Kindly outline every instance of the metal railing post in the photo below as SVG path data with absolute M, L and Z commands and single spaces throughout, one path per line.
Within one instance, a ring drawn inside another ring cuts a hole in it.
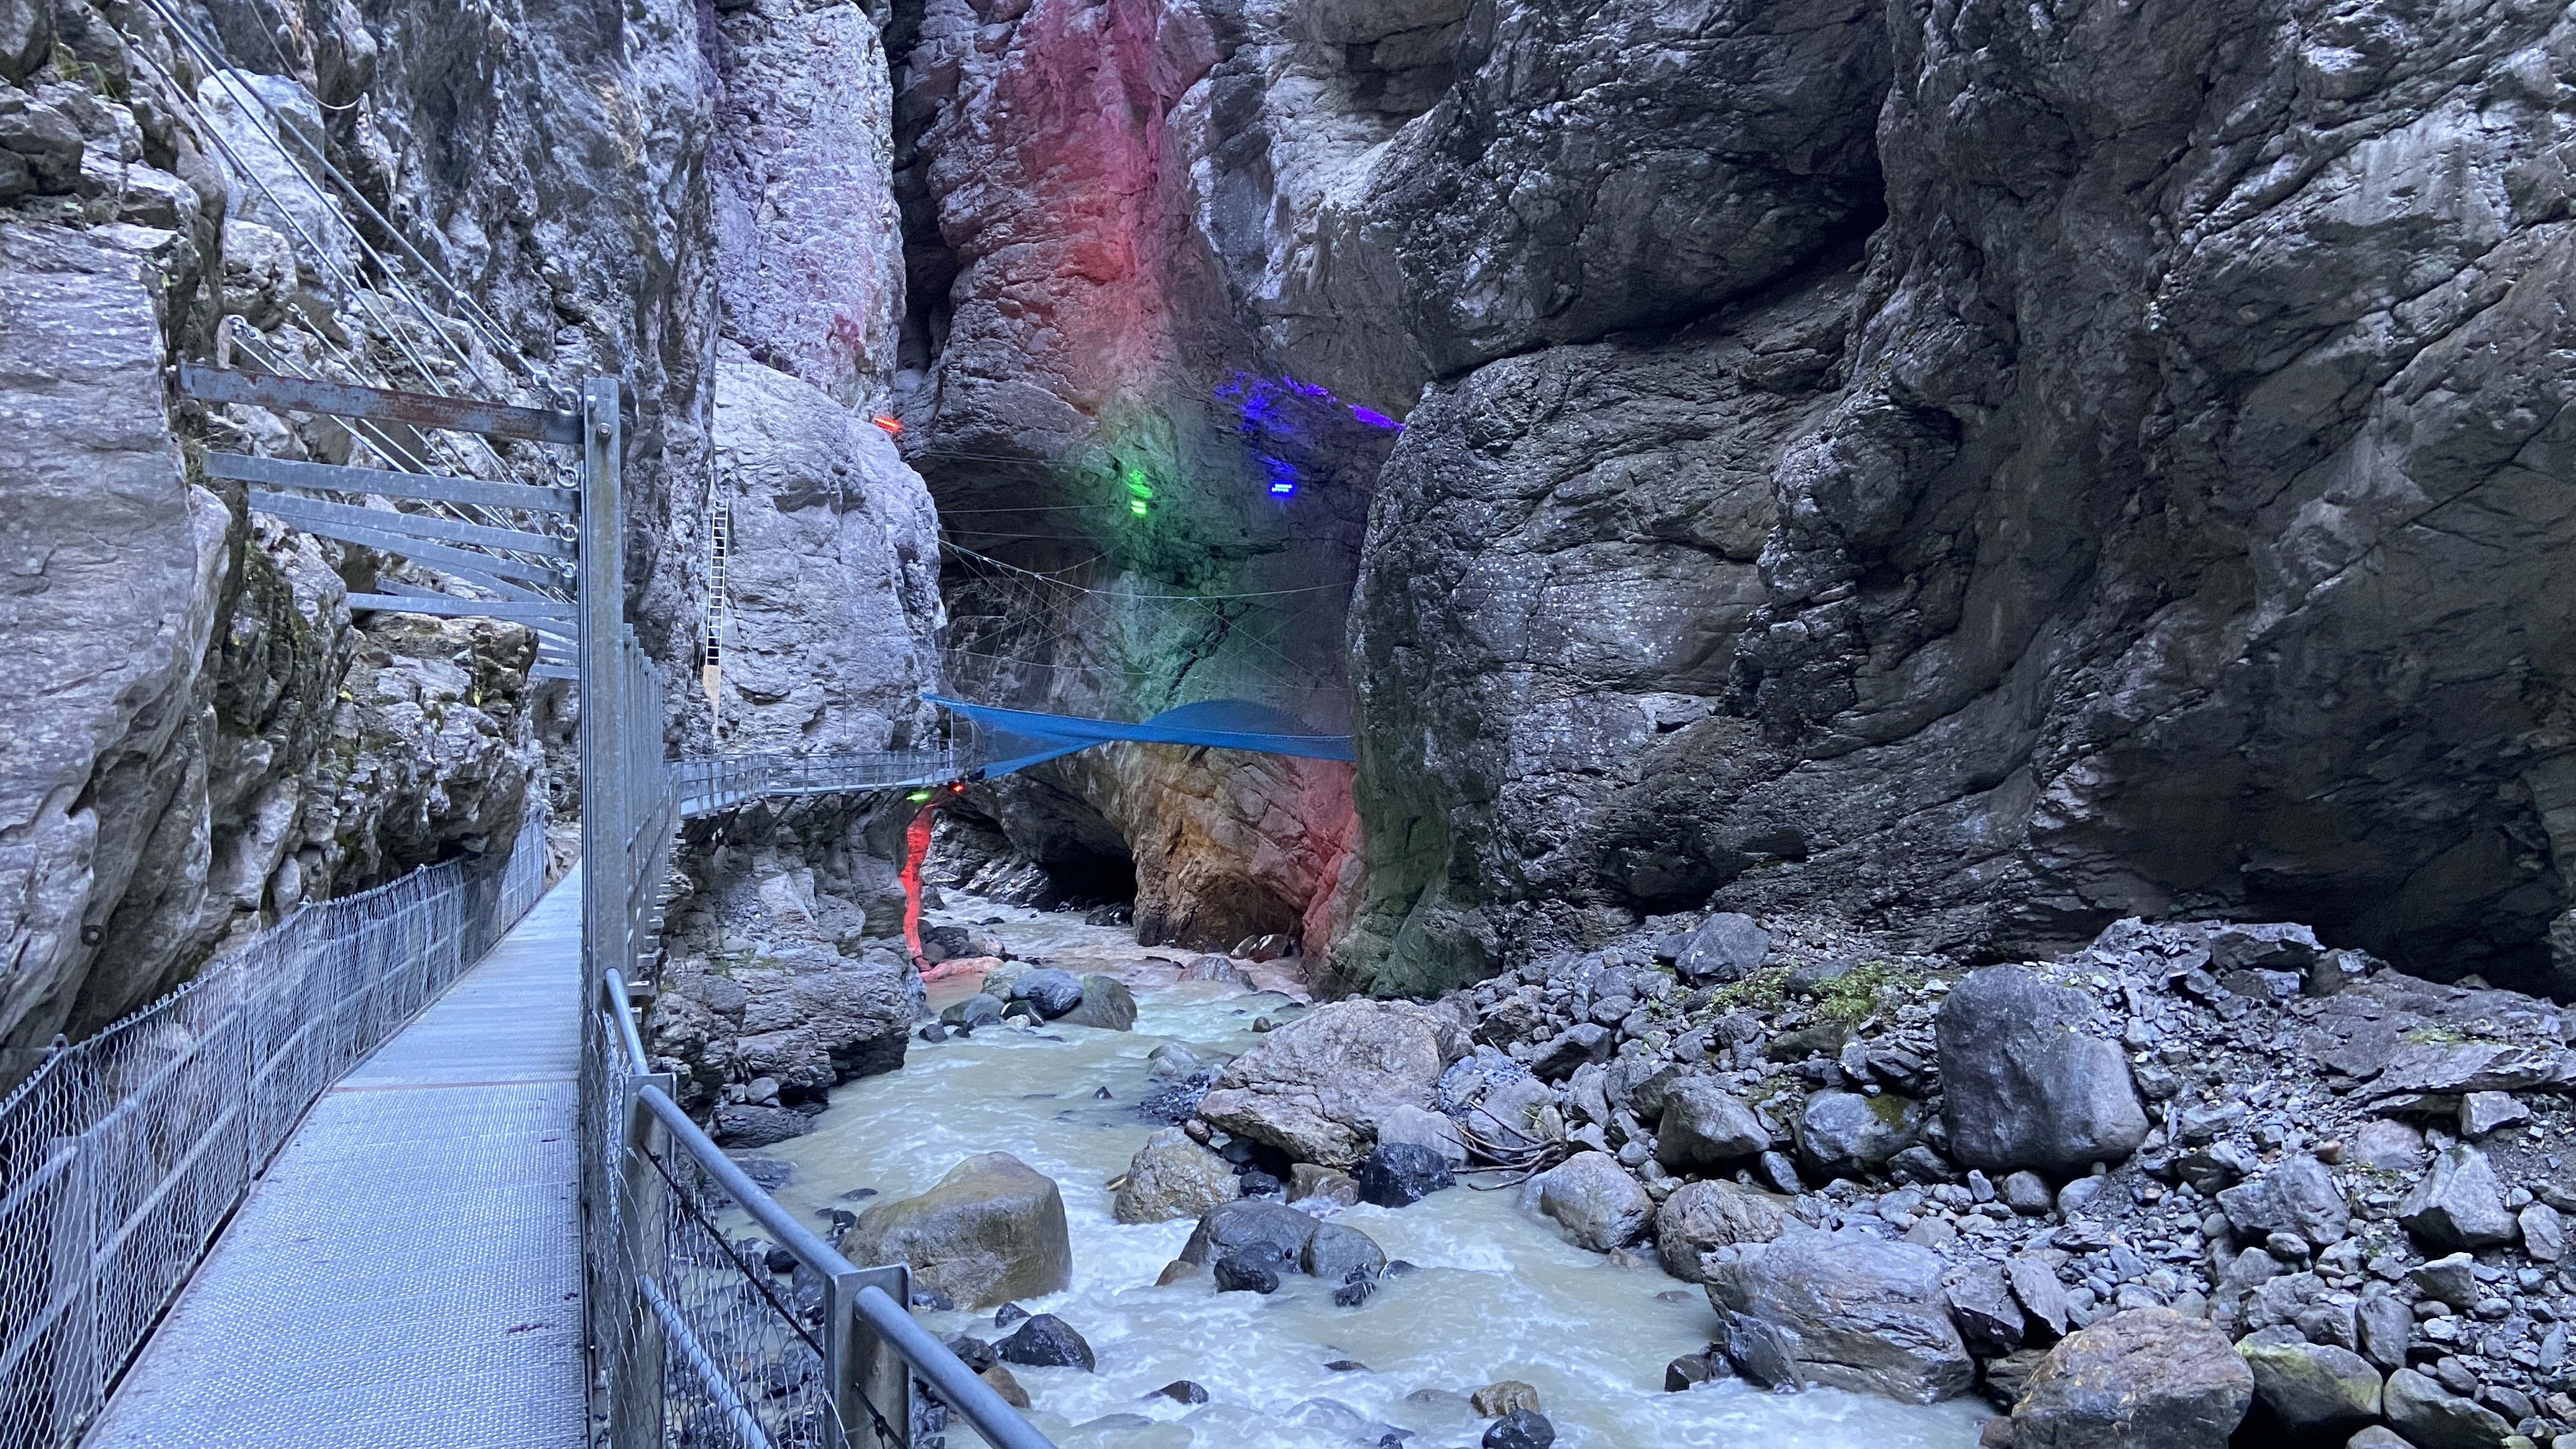
M 581 692 L 579 726 L 582 815 L 584 987 L 596 993 L 603 967 L 624 964 L 622 934 L 629 887 L 619 866 L 629 858 L 623 791 L 613 783 L 625 756 L 623 730 L 636 724 L 619 718 L 619 638 L 623 614 L 619 385 L 613 377 L 587 379 L 583 396 L 583 455 L 579 520 L 578 643 Z
M 863 1288 L 874 1287 L 901 1303 L 911 1301 L 910 1268 L 906 1263 L 837 1271 L 827 1281 L 827 1370 L 838 1417 L 848 1432 L 850 1449 L 908 1449 L 912 1432 L 911 1367 L 898 1351 L 857 1313 L 857 1295 Z

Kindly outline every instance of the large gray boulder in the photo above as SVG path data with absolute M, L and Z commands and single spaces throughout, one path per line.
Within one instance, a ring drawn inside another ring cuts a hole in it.
M 1223 1257 L 1245 1252 L 1271 1263 L 1294 1264 L 1318 1228 L 1318 1219 L 1305 1211 L 1272 1200 L 1242 1199 L 1218 1207 L 1204 1214 L 1178 1256 L 1181 1262 L 1204 1265 Z
M 1725 1180 L 1710 1179 L 1686 1183 L 1674 1191 L 1657 1209 L 1654 1228 L 1656 1245 L 1666 1271 L 1688 1282 L 1706 1284 L 1717 1267 L 1743 1245 L 1768 1243 L 1780 1237 L 1786 1228 L 1788 1200 Z
M 1601 1253 L 1624 1246 L 1644 1235 L 1657 1207 L 1636 1179 L 1609 1154 L 1587 1150 L 1531 1180 L 1528 1187 L 1537 1212 L 1561 1225 L 1575 1244 Z
M 1090 973 L 1080 977 L 1080 998 L 1074 1007 L 1055 1018 L 1058 1023 L 1120 1031 L 1132 1030 L 1137 1017 L 1138 1005 L 1132 990 L 1122 981 L 1104 974 Z
M 1326 1004 L 1262 1037 L 1258 1044 L 1228 1065 L 1199 1104 L 1198 1115 L 1212 1126 L 1280 1148 L 1297 1160 L 1338 1168 L 1351 1168 L 1366 1154 L 1382 1116 L 1399 1104 L 1429 1108 L 1443 1069 L 1469 1052 L 1470 1044 L 1454 1014 L 1410 1003 L 1356 999 Z
M 1952 1157 L 1964 1165 L 1993 1171 L 2033 1168 L 2064 1173 L 2078 1172 L 2095 1162 L 2119 1162 L 2137 1150 L 2149 1126 L 2120 1047 L 2097 1034 L 2096 1004 L 2081 990 L 2051 986 L 2021 967 L 1997 966 L 1971 972 L 1948 994 L 1938 1014 L 1936 1033 Z
M 1153 1134 L 1134 1157 L 1113 1201 L 1113 1218 L 1120 1223 L 1136 1224 L 1197 1217 L 1240 1196 L 1240 1178 L 1223 1157 L 1188 1138 L 1179 1128 L 1166 1128 Z
M 1696 981 L 1731 982 L 1743 978 L 1761 965 L 1770 947 L 1770 937 L 1751 917 L 1735 912 L 1715 912 L 1685 938 L 1676 959 L 1676 968 L 1685 979 Z
M 2051 1349 L 2031 1377 L 2011 1415 L 2011 1449 L 2223 1449 L 2251 1407 L 2255 1394 L 2254 1374 L 2225 1337 L 2209 1325 L 2164 1309 L 2139 1309 L 2120 1313 L 2067 1336 Z
M 2236 1345 L 2253 1375 L 2258 1399 L 2271 1411 L 2283 1429 L 2303 1440 L 2339 1431 L 2347 1433 L 2379 1419 L 2382 1402 L 2382 1381 L 2380 1372 L 2358 1354 L 2338 1346 L 2307 1343 L 2294 1327 L 2277 1326 L 2257 1331 Z
M 1795 1137 L 1804 1164 L 1824 1179 L 1877 1171 L 1893 1156 L 1921 1140 L 1930 1112 L 1915 1100 L 1889 1092 L 1873 1097 L 1855 1092 L 1828 1090 L 1810 1094 L 1796 1122 Z
M 1773 1143 L 1770 1128 L 1744 1100 L 1705 1077 L 1691 1077 L 1667 1087 L 1656 1136 L 1657 1161 L 1669 1170 L 1680 1172 L 1704 1170 L 1758 1155 Z
M 1062 1200 L 1057 1184 L 1007 1153 L 991 1152 L 966 1158 L 924 1194 L 875 1204 L 860 1214 L 844 1252 L 861 1265 L 908 1262 L 919 1285 L 945 1293 L 962 1307 L 982 1308 L 1059 1291 L 1071 1284 L 1072 1256 Z
M 2497 1178 L 2484 1152 L 2463 1143 L 2436 1156 L 2430 1168 L 2398 1206 L 2398 1221 L 2431 1252 L 2472 1251 L 2513 1241 L 2517 1230 L 2515 1218 L 2505 1210 Z
M 1762 1378 L 1815 1384 L 1918 1402 L 1932 1402 L 1957 1395 L 1974 1385 L 1976 1367 L 1948 1312 L 1942 1285 L 1943 1261 L 1926 1249 L 1855 1234 L 1801 1230 L 1718 1265 L 1709 1275 L 1705 1291 L 1729 1329 L 1729 1343 L 1752 1342 L 1784 1361 L 1755 1370 Z

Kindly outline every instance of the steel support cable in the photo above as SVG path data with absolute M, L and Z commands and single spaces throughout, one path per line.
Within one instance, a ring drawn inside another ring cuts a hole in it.
M 393 239 L 396 244 L 448 292 L 450 297 L 476 313 L 476 317 L 461 319 L 471 328 L 485 333 L 484 342 L 493 348 L 495 355 L 517 363 L 522 373 L 544 383 L 556 402 L 564 400 L 549 376 L 537 370 L 493 324 L 480 308 L 404 237 L 399 229 L 368 203 L 361 192 L 328 161 L 327 155 L 318 154 L 302 136 L 286 125 L 283 117 L 261 94 L 226 80 L 228 90 L 248 90 L 252 100 L 267 114 L 280 137 L 292 136 L 298 146 L 337 181 L 355 203 Z M 146 0 L 147 5 L 218 76 L 234 69 L 218 45 L 201 36 L 169 8 L 165 0 Z M 434 330 L 441 331 L 423 303 L 411 295 L 399 275 L 356 226 L 341 217 L 350 234 Z M 290 157 L 289 162 L 319 200 L 337 206 L 314 178 Z M 450 351 L 458 353 L 458 360 L 482 381 L 471 360 L 449 340 Z M 284 74 L 293 70 L 271 36 L 271 49 L 277 53 Z
M 177 102 L 233 164 L 234 168 L 266 197 L 284 222 L 312 253 L 315 260 L 376 323 L 377 331 L 400 352 L 433 395 L 448 396 L 434 373 L 372 299 L 372 289 L 361 287 L 343 270 L 226 138 L 167 69 L 140 47 L 134 48 L 167 84 Z M 161 0 L 146 0 L 229 92 L 241 93 L 249 90 L 233 77 L 234 68 L 161 8 Z M 332 201 L 280 145 L 278 154 L 323 203 L 332 217 L 356 235 L 355 230 Z M 397 274 L 385 267 L 388 282 L 427 318 L 417 298 L 409 295 Z M 509 465 L 487 439 L 477 433 L 476 440 L 496 464 L 506 471 Z M 458 352 L 453 339 L 432 318 L 426 323 L 451 353 Z M 383 267 L 382 257 L 360 236 L 357 242 Z M 471 371 L 470 358 L 464 364 Z
M 745 1449 L 773 1449 L 773 1441 L 695 1334 L 685 1318 L 661 1291 L 649 1274 L 638 1272 L 634 1280 L 637 1288 L 727 1418 Z

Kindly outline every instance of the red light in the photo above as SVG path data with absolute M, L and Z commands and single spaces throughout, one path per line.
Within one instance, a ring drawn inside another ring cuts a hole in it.
M 900 434 L 903 430 L 903 425 L 898 419 L 888 415 L 878 414 L 871 417 L 870 421 L 890 434 Z

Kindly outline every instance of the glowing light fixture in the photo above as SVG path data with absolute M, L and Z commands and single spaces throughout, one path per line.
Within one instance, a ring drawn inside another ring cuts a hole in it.
M 904 429 L 900 420 L 888 415 L 878 414 L 871 417 L 871 422 L 891 435 L 901 433 Z
M 917 790 L 908 794 L 907 799 L 915 803 L 926 802 L 932 798 L 932 792 L 928 790 Z

